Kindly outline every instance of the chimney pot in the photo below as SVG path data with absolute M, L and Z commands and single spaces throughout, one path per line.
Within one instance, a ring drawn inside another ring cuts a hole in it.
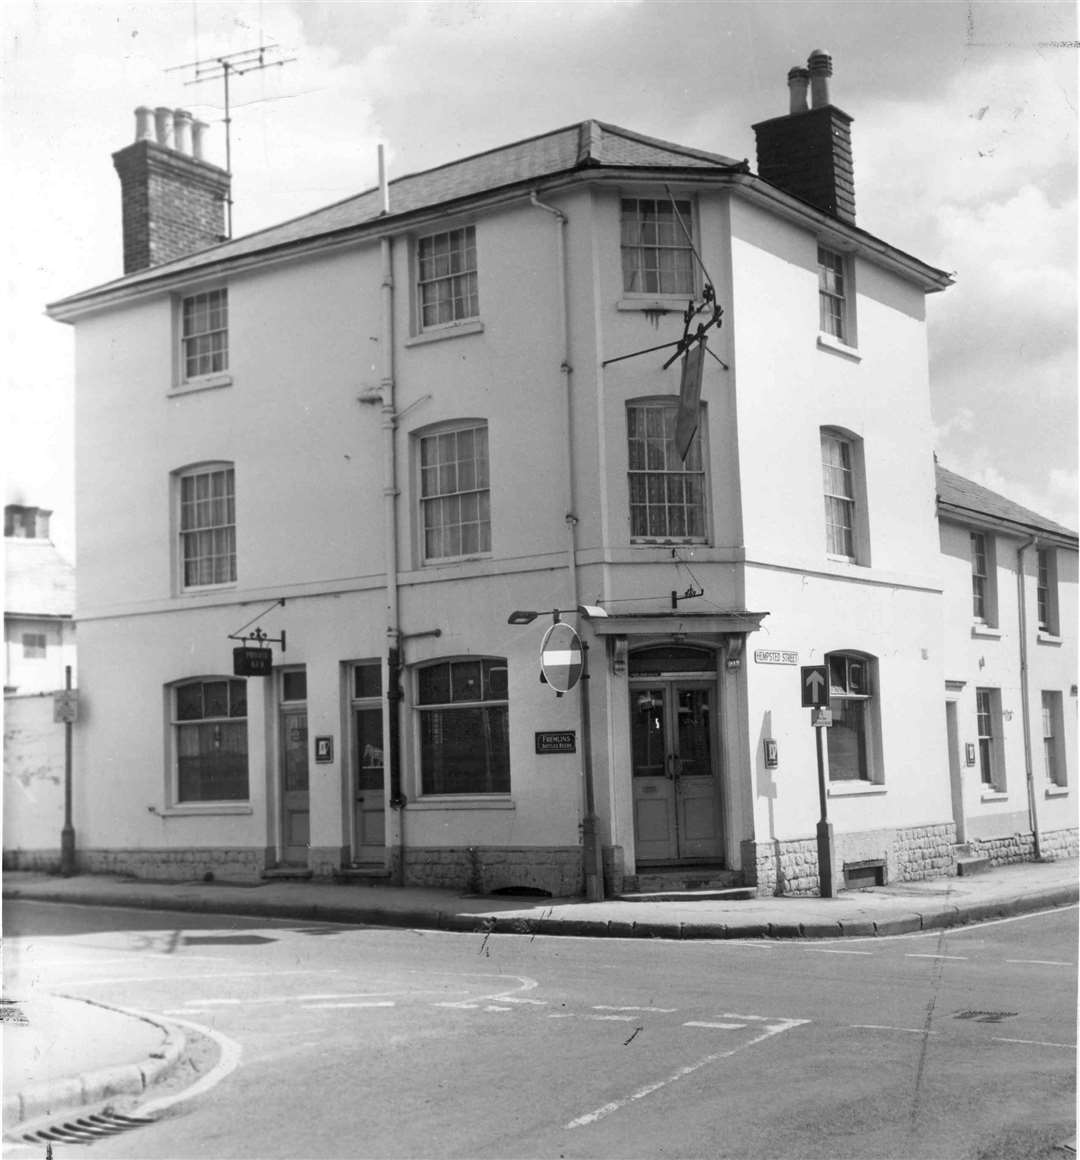
M 196 160 L 205 161 L 205 138 L 209 127 L 207 123 L 193 118 L 191 127 L 192 131 L 192 145 L 193 155 Z
M 192 156 L 192 114 L 186 110 L 177 108 L 174 112 L 175 148 L 180 152 L 188 156 Z
M 788 82 L 790 94 L 790 114 L 808 111 L 807 95 L 810 78 L 810 71 L 804 67 L 798 66 L 790 69 L 788 75 Z
M 136 126 L 135 133 L 135 141 L 154 139 L 154 114 L 152 109 L 146 106 L 140 106 L 135 109 Z
M 814 50 L 811 54 L 808 61 L 808 70 L 810 75 L 811 103 L 811 108 L 817 108 L 830 104 L 830 99 L 828 79 L 833 73 L 831 54 L 823 50 Z
M 174 114 L 172 109 L 167 107 L 156 107 L 155 112 L 156 135 L 158 144 L 173 149 L 174 145 L 173 135 L 174 131 Z

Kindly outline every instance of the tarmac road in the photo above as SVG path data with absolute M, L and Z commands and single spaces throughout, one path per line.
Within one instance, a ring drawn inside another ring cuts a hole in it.
M 51 989 L 210 1029 L 238 1049 L 238 1062 L 210 1089 L 160 1122 L 89 1146 L 90 1157 L 361 1156 L 589 1157 L 728 1156 L 748 1160 L 783 1157 L 1064 1157 L 1054 1146 L 1074 1135 L 1077 909 L 909 936 L 825 941 L 651 941 L 407 930 L 7 902 L 8 965 Z

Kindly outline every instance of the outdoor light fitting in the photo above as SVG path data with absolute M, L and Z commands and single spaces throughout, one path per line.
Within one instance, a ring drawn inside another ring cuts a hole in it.
M 602 607 L 595 605 L 581 605 L 574 609 L 554 609 L 550 611 L 557 621 L 559 616 L 575 612 L 588 618 L 605 618 L 609 615 Z M 530 623 L 543 613 L 531 610 L 514 610 L 508 618 L 508 623 L 515 625 L 525 625 Z

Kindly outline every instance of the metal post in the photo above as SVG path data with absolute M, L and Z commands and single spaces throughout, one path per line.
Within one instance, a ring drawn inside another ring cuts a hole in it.
M 61 874 L 67 878 L 75 873 L 75 833 L 72 820 L 72 724 L 69 711 L 65 726 L 65 817 L 61 837 Z M 72 685 L 72 670 L 69 664 L 65 669 L 65 689 L 70 692 Z
M 591 739 L 590 678 L 588 661 L 589 644 L 582 638 L 582 670 L 579 680 L 581 692 L 580 701 L 582 736 L 582 749 L 585 795 L 585 812 L 582 824 L 582 838 L 585 863 L 585 877 L 586 897 L 587 901 L 602 901 L 604 897 L 604 887 L 602 849 L 595 807 Z
M 817 844 L 820 896 L 826 898 L 834 897 L 833 858 L 833 829 L 827 815 L 827 799 L 825 775 L 823 732 L 824 726 L 815 726 L 820 814 L 820 819 L 817 825 Z

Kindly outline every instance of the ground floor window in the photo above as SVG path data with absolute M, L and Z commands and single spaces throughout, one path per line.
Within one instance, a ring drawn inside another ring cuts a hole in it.
M 246 801 L 248 797 L 248 760 L 246 684 L 244 680 L 223 678 L 188 682 L 174 686 L 172 693 L 172 724 L 176 778 L 176 799 L 178 803 L 218 801 Z
M 1003 762 L 1001 756 L 1001 713 L 1000 690 L 991 688 L 976 688 L 976 718 L 978 745 L 978 757 L 981 783 L 987 788 L 1001 791 L 1005 790 Z
M 1063 787 L 1067 785 L 1067 781 L 1063 740 L 1063 721 L 1062 696 L 1061 692 L 1043 691 L 1041 696 L 1042 702 L 1042 726 L 1045 772 L 1048 781 L 1052 786 Z
M 510 771 L 508 729 L 507 670 L 505 658 L 471 658 L 438 663 L 420 668 L 417 675 L 417 703 L 422 793 L 427 794 L 490 794 L 510 792 Z
M 873 659 L 859 654 L 833 653 L 828 658 L 830 708 L 832 712 L 832 726 L 825 731 L 829 777 L 831 781 L 874 781 L 873 753 L 876 706 L 873 695 Z

